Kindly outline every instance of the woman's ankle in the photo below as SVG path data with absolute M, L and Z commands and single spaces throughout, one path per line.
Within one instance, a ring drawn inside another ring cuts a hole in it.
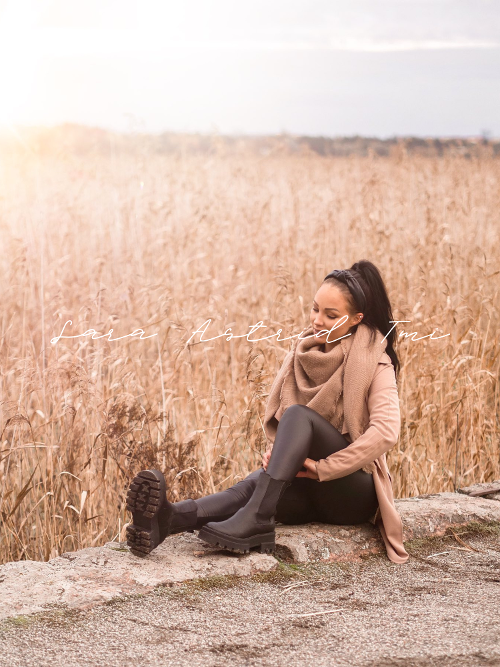
M 162 541 L 169 535 L 195 529 L 197 520 L 197 506 L 195 500 L 188 499 L 174 503 L 167 502 L 160 512 L 158 518 L 160 534 Z

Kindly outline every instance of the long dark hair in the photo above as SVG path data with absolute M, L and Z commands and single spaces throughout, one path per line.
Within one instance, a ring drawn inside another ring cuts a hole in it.
M 377 267 L 370 260 L 361 260 L 352 265 L 349 270 L 359 283 L 366 297 L 366 305 L 364 309 L 345 281 L 335 277 L 326 277 L 323 282 L 335 285 L 344 295 L 352 313 L 363 313 L 362 322 L 370 328 L 372 332 L 370 342 L 375 339 L 375 329 L 381 331 L 386 338 L 387 342 L 386 352 L 389 356 L 394 367 L 396 379 L 399 373 L 400 363 L 394 347 L 396 336 L 396 328 L 394 324 L 391 305 L 383 279 Z M 352 329 L 354 333 L 359 325 L 355 325 Z

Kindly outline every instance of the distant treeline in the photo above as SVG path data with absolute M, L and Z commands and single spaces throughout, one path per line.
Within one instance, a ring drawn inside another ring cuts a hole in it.
M 303 154 L 312 153 L 324 156 L 392 156 L 406 154 L 416 154 L 432 157 L 448 155 L 458 155 L 468 158 L 489 155 L 493 157 L 500 155 L 500 140 L 486 137 L 455 138 L 451 137 L 442 138 L 396 137 L 386 139 L 358 136 L 342 137 L 304 136 L 288 134 L 255 136 L 249 135 L 194 134 L 167 132 L 156 134 L 138 133 L 121 133 L 83 125 L 67 123 L 52 127 L 19 127 L 0 130 L 0 151 L 25 150 L 38 154 L 59 154 L 67 152 L 75 154 L 129 152 L 148 154 L 155 153 L 187 153 L 212 154 L 244 152 L 250 150 L 262 155 L 277 153 Z

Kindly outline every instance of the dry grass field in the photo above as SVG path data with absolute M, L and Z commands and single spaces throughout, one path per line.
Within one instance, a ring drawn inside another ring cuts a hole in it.
M 420 336 L 450 334 L 438 340 L 401 338 L 397 350 L 403 367 L 398 382 L 402 414 L 401 438 L 388 456 L 396 497 L 436 492 L 500 477 L 499 402 L 500 158 L 486 152 L 481 158 L 411 156 L 397 145 L 388 157 L 296 155 L 283 150 L 202 154 L 119 151 L 112 145 L 102 153 L 39 152 L 28 145 L 0 155 L 1 333 L 0 562 L 22 559 L 46 560 L 67 551 L 100 544 L 122 535 L 129 517 L 124 504 L 129 479 L 142 468 L 154 466 L 165 472 L 172 499 L 196 497 L 225 488 L 258 467 L 266 444 L 261 423 L 271 382 L 292 342 L 272 339 L 251 343 L 245 339 L 251 325 L 261 321 L 268 328 L 252 338 L 270 336 L 282 328 L 282 338 L 299 333 L 308 323 L 312 298 L 326 273 L 366 257 L 378 265 L 387 284 L 396 320 L 410 320 L 397 329 Z M 217 337 L 229 327 L 238 338 L 201 342 L 191 334 L 211 318 L 205 338 Z M 76 336 L 94 328 L 102 338 L 79 337 L 51 342 L 69 321 L 63 334 Z M 143 339 L 128 335 L 143 328 Z

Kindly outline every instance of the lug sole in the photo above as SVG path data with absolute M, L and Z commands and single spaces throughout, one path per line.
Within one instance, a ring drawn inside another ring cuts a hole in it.
M 164 478 L 161 472 L 156 470 L 144 470 L 134 477 L 129 487 L 126 499 L 127 509 L 132 515 L 132 522 L 126 529 L 127 543 L 133 555 L 143 558 L 160 544 L 160 535 L 158 521 L 158 515 L 166 495 L 166 486 Z
M 275 551 L 275 534 L 274 532 L 257 535 L 246 538 L 239 538 L 226 535 L 211 528 L 204 527 L 198 532 L 198 537 L 204 541 L 214 546 L 218 546 L 239 553 L 249 553 L 252 548 L 260 547 L 260 553 L 271 553 Z

